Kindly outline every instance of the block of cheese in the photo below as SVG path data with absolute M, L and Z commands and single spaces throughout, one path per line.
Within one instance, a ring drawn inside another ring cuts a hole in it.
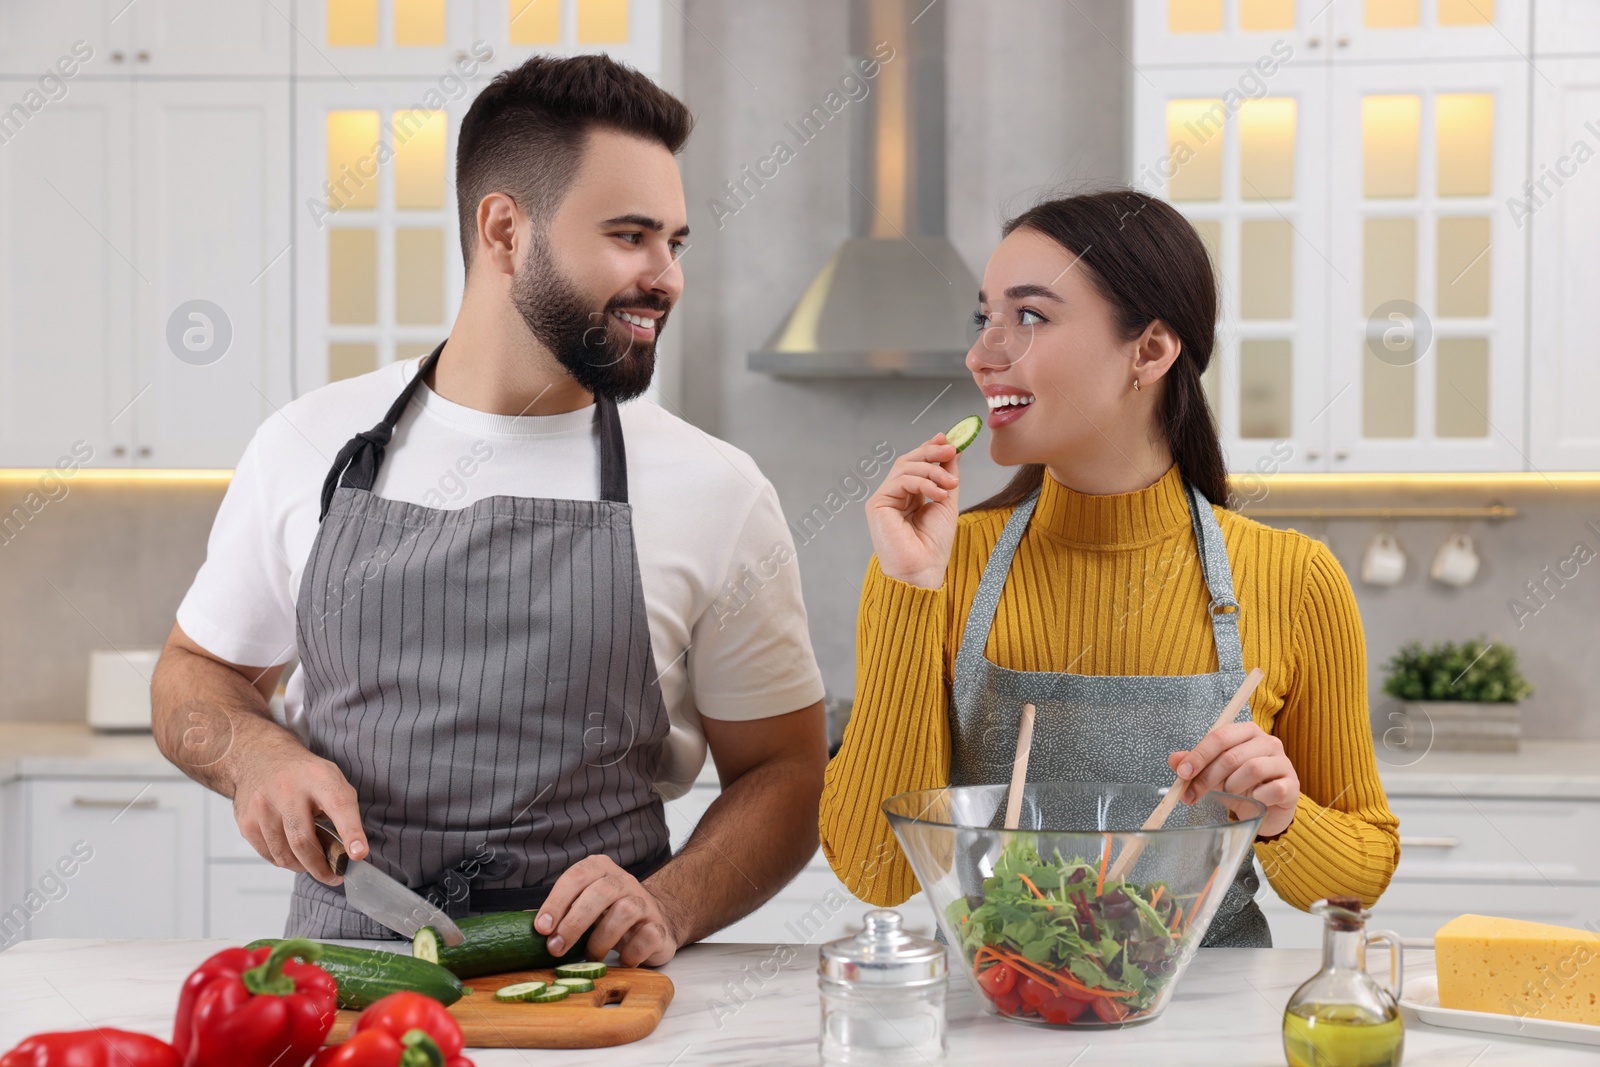
M 1587 930 L 1502 918 L 1468 914 L 1456 917 L 1436 932 L 1435 943 L 1439 1001 L 1442 1008 L 1488 1012 L 1600 1026 L 1600 934 Z

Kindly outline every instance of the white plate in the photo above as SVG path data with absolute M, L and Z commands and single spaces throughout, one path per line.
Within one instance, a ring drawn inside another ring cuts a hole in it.
M 1600 1046 L 1600 1026 L 1558 1021 L 1544 1020 L 1497 1013 L 1442 1008 L 1439 1004 L 1436 974 L 1414 977 L 1406 976 L 1401 1005 L 1412 1009 L 1422 1021 L 1435 1026 L 1501 1035 L 1570 1042 Z

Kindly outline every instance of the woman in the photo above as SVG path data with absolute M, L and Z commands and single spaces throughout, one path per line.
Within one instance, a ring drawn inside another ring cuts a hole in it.
M 1216 292 L 1209 258 L 1194 228 L 1168 204 L 1134 192 L 1117 191 L 1044 202 L 1008 223 L 985 272 L 968 367 L 988 403 L 991 456 L 1020 470 L 1000 494 L 959 515 L 959 461 L 942 434 L 899 458 L 866 507 L 875 551 L 860 601 L 856 701 L 842 749 L 829 766 L 820 822 L 822 844 L 836 873 L 859 897 L 879 905 L 900 904 L 919 887 L 878 806 L 890 795 L 921 788 L 1008 780 L 1022 703 L 1038 709 L 1030 779 L 1187 783 L 1185 801 L 1217 788 L 1254 797 L 1267 807 L 1254 850 L 1277 893 L 1297 908 L 1334 893 L 1376 901 L 1399 857 L 1397 827 L 1376 773 L 1368 716 L 1364 641 L 1353 593 L 1337 561 L 1320 542 L 1230 513 L 1224 460 L 1202 388 L 1216 326 Z M 1247 857 L 1208 932 L 1206 945 L 1267 946 L 1271 935 L 1253 897 L 1259 885 Z M 1266 672 L 1242 719 L 1205 734 L 1251 666 Z

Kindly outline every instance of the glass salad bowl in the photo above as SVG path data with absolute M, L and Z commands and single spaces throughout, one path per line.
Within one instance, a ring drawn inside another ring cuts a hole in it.
M 1024 787 L 1018 830 L 1002 829 L 1009 786 L 1002 784 L 938 788 L 902 793 L 881 805 L 935 910 L 945 941 L 958 947 L 986 1011 L 1019 1022 L 1049 1027 L 1106 1028 L 1150 1021 L 1162 1012 L 1251 846 L 1265 809 L 1261 802 L 1215 791 L 1191 805 L 1178 805 L 1160 831 L 1138 829 L 1162 799 L 1165 786 L 1038 782 Z M 1112 878 L 1123 848 L 1136 848 L 1137 859 L 1122 877 Z

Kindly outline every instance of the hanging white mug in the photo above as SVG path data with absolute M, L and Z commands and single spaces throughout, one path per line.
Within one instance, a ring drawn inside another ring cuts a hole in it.
M 1378 532 L 1369 543 L 1362 561 L 1361 576 L 1365 583 L 1380 586 L 1392 586 L 1401 582 L 1406 570 L 1406 557 L 1397 540 L 1391 533 Z
M 1433 579 L 1445 584 L 1460 587 L 1472 582 L 1479 570 L 1480 560 L 1471 537 L 1463 533 L 1455 533 L 1446 538 L 1436 554 L 1430 572 Z

